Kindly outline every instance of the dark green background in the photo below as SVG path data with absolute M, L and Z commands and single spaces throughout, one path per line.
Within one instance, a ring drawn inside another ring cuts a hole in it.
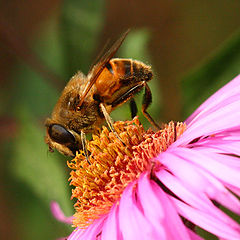
M 44 119 L 49 116 L 62 88 L 73 74 L 80 70 L 86 74 L 103 48 L 108 39 L 115 40 L 128 28 L 132 29 L 117 55 L 118 57 L 133 58 L 143 61 L 153 66 L 155 76 L 150 84 L 153 94 L 153 103 L 149 110 L 152 116 L 159 122 L 171 120 L 183 120 L 205 99 L 230 80 L 240 72 L 240 1 L 227 0 L 199 1 L 156 1 L 130 0 L 117 1 L 91 0 L 51 1 L 42 0 L 38 1 L 30 0 L 23 2 L 14 0 L 0 2 L 0 130 L 1 181 L 0 204 L 0 239 L 32 240 L 53 239 L 67 235 L 72 231 L 70 227 L 56 221 L 50 213 L 49 204 L 52 199 L 58 201 L 67 216 L 73 213 L 70 188 L 68 184 L 69 171 L 66 166 L 66 158 L 57 153 L 49 153 L 43 139 L 45 134 Z M 114 120 L 131 118 L 126 104 L 111 114 Z M 151 125 L 139 114 L 142 122 L 147 129 Z M 141 93 L 137 98 L 139 108 L 141 108 Z

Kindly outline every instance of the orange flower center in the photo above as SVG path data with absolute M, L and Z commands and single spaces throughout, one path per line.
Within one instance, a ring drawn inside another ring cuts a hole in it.
M 144 131 L 143 127 L 139 122 L 137 117 L 130 121 L 119 121 L 114 123 L 114 127 L 118 135 L 122 141 L 119 140 L 114 133 L 109 131 L 105 126 L 100 133 L 93 135 L 93 139 L 88 143 L 87 148 L 90 153 L 88 161 L 81 151 L 68 165 L 72 170 L 70 174 L 70 184 L 75 187 L 72 191 L 72 198 L 78 199 L 74 206 L 76 210 L 74 216 L 73 225 L 84 228 L 91 224 L 94 220 L 109 212 L 113 204 L 117 202 L 120 198 L 122 193 L 128 184 L 139 178 L 140 174 L 146 171 L 151 171 L 153 167 L 161 167 L 160 163 L 153 159 L 160 153 L 164 151 L 183 133 L 186 128 L 186 124 L 170 122 L 163 129 L 156 132 L 150 130 Z

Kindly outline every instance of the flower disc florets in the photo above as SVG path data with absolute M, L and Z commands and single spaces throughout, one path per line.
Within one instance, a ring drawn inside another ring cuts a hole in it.
M 135 118 L 131 121 L 119 121 L 114 123 L 114 127 L 120 139 L 105 127 L 97 134 L 93 135 L 93 139 L 87 145 L 87 149 L 90 153 L 88 161 L 82 151 L 67 165 L 72 169 L 70 178 L 71 184 L 76 187 L 72 190 L 72 197 L 77 199 L 75 206 L 76 211 L 73 222 L 75 226 L 82 228 L 86 227 L 96 219 L 103 215 L 108 213 L 113 205 L 120 199 L 122 193 L 128 184 L 138 179 L 141 174 L 146 171 L 151 172 L 156 168 L 162 167 L 159 162 L 155 162 L 154 158 L 160 153 L 164 151 L 182 134 L 186 127 L 183 123 L 177 123 L 171 122 L 162 129 L 157 132 L 151 130 L 145 131 L 143 127 L 139 122 L 138 118 Z

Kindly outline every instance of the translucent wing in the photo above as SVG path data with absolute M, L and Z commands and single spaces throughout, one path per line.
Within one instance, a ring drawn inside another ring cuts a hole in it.
M 84 89 L 82 94 L 81 99 L 78 105 L 78 109 L 82 104 L 86 96 L 92 87 L 107 64 L 115 54 L 119 48 L 126 37 L 130 30 L 128 29 L 113 45 L 101 58 L 99 62 L 90 70 L 88 74 L 92 76 L 91 77 L 88 82 Z

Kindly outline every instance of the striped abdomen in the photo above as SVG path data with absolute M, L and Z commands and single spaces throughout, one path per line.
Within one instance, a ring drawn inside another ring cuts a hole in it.
M 151 67 L 141 62 L 136 60 L 128 59 L 115 58 L 110 60 L 108 64 L 99 76 L 95 84 L 97 90 L 97 94 L 101 101 L 113 107 L 120 105 L 128 100 L 133 97 L 133 95 L 141 90 L 147 81 L 151 80 L 153 75 L 151 69 Z

